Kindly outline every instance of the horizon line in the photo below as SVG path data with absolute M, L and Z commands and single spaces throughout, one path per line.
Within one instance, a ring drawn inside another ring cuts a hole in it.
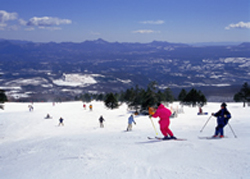
M 149 44 L 155 42 L 161 42 L 165 43 L 180 44 L 196 45 L 215 44 L 224 44 L 239 45 L 243 43 L 250 43 L 250 41 L 217 41 L 213 41 L 195 42 L 173 42 L 167 41 L 153 40 L 149 42 L 129 42 L 109 41 L 102 39 L 104 38 L 99 38 L 92 40 L 85 40 L 80 42 L 68 41 L 64 41 L 58 42 L 52 41 L 42 42 L 29 40 L 11 39 L 0 38 L 0 41 L 16 41 L 25 42 L 30 43 L 28 42 L 35 43 L 58 43 L 56 44 L 65 43 L 82 43 L 90 41 L 91 42 L 97 41 L 101 41 L 111 43 L 130 43 Z

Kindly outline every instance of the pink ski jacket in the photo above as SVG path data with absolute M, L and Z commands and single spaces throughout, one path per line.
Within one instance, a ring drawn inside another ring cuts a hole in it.
M 160 104 L 154 115 L 151 116 L 155 118 L 158 117 L 160 118 L 159 122 L 160 124 L 163 123 L 168 122 L 168 124 L 170 120 L 169 118 L 171 115 L 172 114 L 170 110 L 165 107 L 163 106 L 165 105 Z

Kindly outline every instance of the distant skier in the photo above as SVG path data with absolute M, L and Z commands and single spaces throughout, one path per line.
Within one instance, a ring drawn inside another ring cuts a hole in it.
M 46 119 L 51 119 L 52 118 L 48 113 L 45 118 Z
M 89 106 L 90 111 L 91 110 L 92 112 L 93 107 L 91 103 Z
M 133 122 L 136 126 L 136 121 L 135 123 L 134 118 L 132 114 L 131 115 L 128 119 L 128 124 L 127 131 L 131 131 L 132 129 L 132 124 Z
M 103 122 L 105 121 L 102 115 L 101 115 L 99 119 L 101 129 L 102 128 L 104 128 L 104 126 Z
M 86 109 L 86 104 L 83 104 L 83 108 Z
M 231 115 L 229 111 L 227 110 L 226 105 L 227 107 L 226 103 L 222 103 L 221 105 L 221 109 L 216 113 L 212 113 L 213 116 L 217 117 L 217 125 L 215 129 L 215 133 L 213 137 L 218 137 L 219 133 L 220 134 L 219 138 L 223 138 L 224 136 L 223 128 L 227 125 L 228 122 L 231 117 Z
M 199 106 L 199 110 L 198 114 L 203 114 L 203 111 L 201 106 Z
M 163 104 L 159 103 L 158 102 L 158 107 L 156 111 L 156 112 L 151 116 L 155 118 L 159 117 L 160 118 L 159 122 L 160 126 L 160 129 L 162 133 L 164 136 L 163 140 L 173 139 L 177 139 L 176 138 L 172 132 L 169 128 L 170 123 L 170 119 L 169 119 L 171 115 L 172 114 L 170 110 L 165 107 L 164 106 Z
M 63 120 L 64 120 L 61 116 L 59 120 L 59 125 L 57 126 L 61 126 L 60 125 L 64 126 Z
M 32 105 L 28 105 L 29 110 L 30 112 L 34 110 L 34 107 Z

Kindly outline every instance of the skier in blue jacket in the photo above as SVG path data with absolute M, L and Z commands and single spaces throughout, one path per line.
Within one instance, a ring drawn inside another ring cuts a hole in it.
M 127 131 L 131 131 L 132 129 L 132 124 L 133 122 L 136 126 L 136 121 L 135 123 L 134 118 L 132 114 L 131 115 L 128 119 L 128 124 Z
M 65 120 L 61 117 L 60 117 L 58 126 L 62 125 L 63 127 L 64 125 L 63 120 Z
M 219 133 L 220 134 L 219 138 L 223 138 L 224 136 L 223 128 L 227 125 L 228 122 L 231 117 L 231 115 L 229 111 L 227 110 L 226 105 L 227 107 L 226 103 L 222 103 L 221 106 L 221 110 L 220 110 L 216 113 L 212 113 L 213 116 L 217 117 L 217 127 L 215 129 L 215 133 L 213 137 L 218 137 Z

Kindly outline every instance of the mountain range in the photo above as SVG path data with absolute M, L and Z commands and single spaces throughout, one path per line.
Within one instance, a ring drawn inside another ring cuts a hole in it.
M 182 88 L 189 89 L 193 87 L 202 90 L 210 101 L 227 100 L 232 100 L 233 96 L 240 88 L 243 83 L 249 81 L 250 73 L 250 43 L 246 42 L 238 45 L 213 45 L 201 46 L 179 43 L 173 43 L 158 41 L 154 41 L 150 43 L 130 43 L 108 42 L 102 39 L 98 39 L 93 41 L 85 41 L 81 43 L 66 42 L 58 43 L 51 42 L 47 43 L 36 43 L 27 41 L 9 40 L 0 39 L 0 88 L 5 90 L 10 100 L 39 100 L 50 101 L 58 99 L 72 99 L 76 96 L 88 92 L 94 93 L 113 92 L 119 92 L 138 85 L 145 88 L 151 81 L 155 81 L 159 84 L 159 89 L 171 88 L 175 97 Z

